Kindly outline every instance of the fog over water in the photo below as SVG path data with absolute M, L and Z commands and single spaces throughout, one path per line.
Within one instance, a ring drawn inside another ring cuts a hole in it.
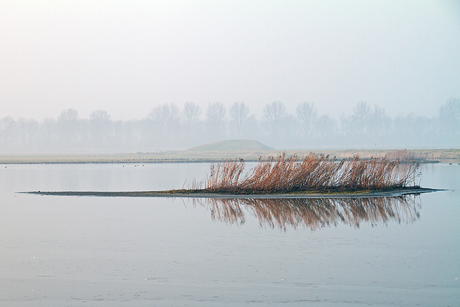
M 179 149 L 223 139 L 255 139 L 277 148 L 382 148 L 459 147 L 460 95 L 460 5 L 457 1 L 231 1 L 64 1 L 0 1 L 0 153 L 42 152 L 137 151 Z

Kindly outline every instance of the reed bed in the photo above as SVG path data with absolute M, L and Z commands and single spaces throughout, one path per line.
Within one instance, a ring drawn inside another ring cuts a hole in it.
M 351 158 L 338 161 L 335 157 L 331 159 L 326 155 L 317 155 L 312 153 L 302 158 L 296 156 L 286 157 L 284 153 L 276 157 L 271 156 L 266 160 L 259 159 L 256 167 L 251 170 L 246 175 L 242 176 L 245 165 L 244 159 L 233 160 L 211 165 L 210 174 L 204 181 L 203 192 L 249 194 L 262 193 L 283 193 L 315 191 L 320 192 L 346 192 L 395 189 L 399 188 L 416 187 L 415 181 L 418 174 L 419 164 L 413 161 L 390 160 L 385 157 L 381 158 L 360 159 L 357 155 Z
M 295 228 L 302 226 L 312 230 L 332 226 L 336 226 L 341 223 L 359 228 L 362 223 L 371 223 L 372 225 L 387 224 L 391 221 L 399 223 L 412 223 L 419 219 L 420 215 L 418 211 L 419 205 L 416 201 L 415 196 L 403 196 L 399 197 L 355 198 L 343 198 L 339 199 L 327 198 L 306 199 L 302 198 L 269 199 L 249 198 L 240 199 L 236 198 L 211 198 L 194 200 L 194 204 L 198 203 L 210 210 L 212 219 L 231 224 L 244 224 L 246 220 L 244 210 L 258 219 L 260 226 L 275 228 L 286 230 L 288 226 Z

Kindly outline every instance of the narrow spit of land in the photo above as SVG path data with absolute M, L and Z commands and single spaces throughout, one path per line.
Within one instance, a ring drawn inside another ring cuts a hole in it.
M 243 177 L 245 163 L 243 159 L 228 161 L 211 165 L 209 175 L 200 182 L 194 182 L 192 188 L 178 190 L 156 191 L 137 191 L 115 192 L 91 191 L 35 191 L 26 193 L 43 195 L 76 196 L 125 197 L 161 197 L 218 198 L 328 198 L 373 197 L 390 197 L 431 192 L 436 190 L 421 188 L 414 183 L 418 174 L 419 163 L 408 161 L 402 163 L 398 160 L 394 161 L 382 158 L 361 159 L 357 156 L 339 161 L 324 155 L 310 154 L 301 158 L 297 156 L 286 157 L 284 153 L 276 157 L 272 156 L 265 160 L 259 159 L 257 166 Z
M 107 191 L 42 191 L 22 192 L 20 193 L 54 196 L 107 197 L 149 197 L 172 198 L 215 198 L 258 199 L 275 199 L 298 198 L 359 198 L 382 197 L 395 197 L 407 195 L 414 195 L 433 192 L 442 190 L 437 189 L 421 188 L 404 188 L 385 191 L 371 191 L 349 192 L 340 192 L 319 193 L 315 192 L 301 193 L 287 193 L 265 194 L 242 194 L 220 193 L 208 193 L 200 191 L 179 190 L 161 191 L 118 191 L 120 192 Z

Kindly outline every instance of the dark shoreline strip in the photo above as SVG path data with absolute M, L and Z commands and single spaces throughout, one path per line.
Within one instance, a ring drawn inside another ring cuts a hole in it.
M 82 196 L 105 197 L 151 197 L 174 198 L 238 198 L 247 199 L 252 198 L 265 199 L 288 198 L 345 198 L 394 197 L 415 194 L 427 193 L 446 190 L 441 189 L 419 188 L 408 188 L 406 189 L 400 189 L 384 191 L 372 191 L 341 193 L 342 192 L 326 193 L 297 193 L 275 194 L 230 194 L 218 193 L 182 192 L 160 191 L 124 191 L 119 192 L 101 191 L 40 191 L 18 192 L 24 194 L 32 194 L 46 196 Z

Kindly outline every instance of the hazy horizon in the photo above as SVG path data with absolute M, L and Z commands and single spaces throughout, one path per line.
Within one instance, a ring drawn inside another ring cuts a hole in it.
M 46 118 L 58 118 L 63 111 L 72 108 L 78 110 L 79 118 L 89 118 L 93 111 L 106 110 L 112 120 L 139 120 L 146 117 L 156 106 L 173 103 L 181 108 L 188 102 L 193 102 L 205 110 L 210 103 L 219 102 L 228 107 L 235 102 L 246 102 L 253 114 L 262 114 L 264 106 L 274 101 L 283 101 L 288 113 L 294 114 L 298 103 L 313 102 L 318 112 L 335 118 L 351 115 L 357 102 L 366 101 L 370 106 L 379 105 L 391 117 L 410 113 L 431 118 L 448 99 L 460 96 L 460 3 L 456 1 L 230 1 L 223 2 L 205 1 L 0 1 L 0 106 L 0 118 L 9 117 L 42 120 Z
M 198 104 L 189 102 L 180 107 L 173 103 L 158 105 L 141 120 L 113 120 L 106 110 L 94 110 L 87 119 L 80 117 L 78 110 L 71 108 L 65 110 L 56 118 L 50 118 L 40 121 L 29 119 L 0 118 L 0 154 L 11 153 L 104 152 L 124 152 L 153 151 L 185 149 L 202 144 L 231 139 L 253 139 L 278 149 L 299 149 L 328 148 L 332 149 L 357 148 L 370 149 L 407 148 L 458 148 L 460 144 L 460 98 L 451 97 L 429 117 L 412 113 L 400 114 L 394 117 L 388 115 L 383 107 L 362 101 L 354 104 L 351 114 L 343 114 L 338 118 L 319 112 L 315 104 L 305 102 L 297 105 L 294 112 L 289 111 L 283 102 L 274 101 L 265 105 L 261 113 L 254 113 L 248 104 L 241 102 L 227 106 L 222 103 L 213 103 L 202 109 Z

